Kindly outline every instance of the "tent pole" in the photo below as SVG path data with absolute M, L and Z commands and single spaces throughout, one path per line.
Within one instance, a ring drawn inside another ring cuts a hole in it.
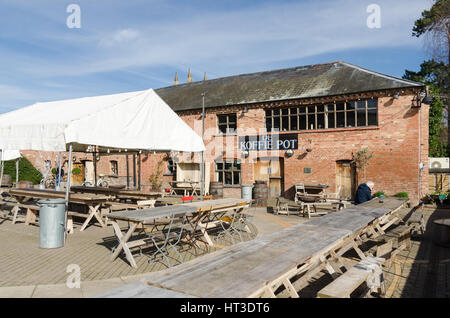
M 62 167 L 61 164 L 61 152 L 59 152 L 58 155 L 58 165 L 59 169 L 57 178 L 58 178 L 56 183 L 55 181 L 55 190 L 59 190 L 60 188 L 61 172 Z M 70 158 L 69 159 L 70 161 Z
M 137 155 L 133 154 L 133 189 L 136 189 L 136 156 Z
M 202 151 L 201 154 L 201 164 L 200 168 L 201 176 L 201 186 L 200 193 L 202 197 L 202 199 L 205 194 L 205 178 L 204 159 L 204 151 Z M 204 128 L 205 110 L 205 93 L 203 93 L 201 94 L 202 98 L 202 142 L 204 142 L 204 134 L 205 126 Z
M 94 187 L 98 186 L 97 185 L 97 167 L 96 152 L 96 148 L 93 153 L 93 157 L 94 169 Z
M 141 188 L 141 155 L 139 152 L 138 157 L 138 189 L 140 192 Z
M 18 183 L 19 177 L 19 162 L 20 158 L 19 157 L 16 161 L 16 188 Z
M 71 177 L 72 159 L 71 161 L 72 155 L 72 143 L 69 144 L 68 169 L 67 175 L 66 190 L 65 196 L 66 206 L 65 220 L 64 224 L 65 228 L 64 243 L 65 245 L 65 242 L 67 234 L 67 220 L 69 201 L 69 196 L 71 181 Z
M 126 174 L 127 178 L 126 179 L 126 184 L 128 190 L 129 188 L 129 159 L 127 154 L 126 157 Z
M 2 186 L 3 182 L 4 165 L 4 160 L 3 162 L 4 154 L 4 150 L 2 150 L 4 149 L 0 150 L 1 152 L 1 165 L 0 182 L 0 187 Z

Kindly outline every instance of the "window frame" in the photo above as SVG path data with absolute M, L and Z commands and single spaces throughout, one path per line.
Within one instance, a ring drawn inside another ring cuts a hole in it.
M 237 113 L 225 113 L 223 114 L 218 114 L 216 115 L 217 121 L 218 134 L 224 134 L 222 135 L 231 134 L 235 134 L 237 130 Z M 225 119 L 225 123 L 221 123 L 220 120 L 220 116 L 225 116 L 226 120 Z M 230 116 L 234 116 L 235 121 L 230 121 Z M 231 128 L 229 124 L 234 124 L 235 128 Z M 221 127 L 225 127 L 225 132 L 221 130 Z
M 367 99 L 359 99 L 334 102 L 328 102 L 291 107 L 275 108 L 269 108 L 265 109 L 265 119 L 264 121 L 267 132 L 277 132 L 298 131 L 313 130 L 336 129 L 354 128 L 363 127 L 379 127 L 378 104 L 378 98 L 369 98 Z M 369 110 L 376 111 L 375 118 L 376 124 L 369 125 Z M 358 115 L 362 110 L 364 110 L 365 121 L 365 125 L 358 125 Z M 297 129 L 293 130 L 293 118 L 295 118 Z M 375 104 L 369 107 L 369 101 L 375 101 Z M 361 102 L 364 102 L 364 107 L 357 108 Z M 306 126 L 303 129 L 301 124 L 302 120 Z M 344 106 L 338 111 L 338 104 Z M 343 126 L 338 126 L 338 121 L 341 125 L 341 120 L 343 120 Z M 322 123 L 324 127 L 320 128 L 317 126 Z M 332 118 L 332 126 L 330 129 L 330 120 Z M 323 107 L 323 111 L 319 111 L 319 107 Z M 323 120 L 318 119 L 323 116 Z M 350 127 L 349 123 L 354 123 Z M 352 103 L 352 109 L 349 107 Z M 276 125 L 280 127 L 275 128 Z M 288 119 L 282 120 L 287 117 Z M 294 113 L 293 109 L 296 109 Z M 344 117 L 338 119 L 338 117 Z
M 225 187 L 240 186 L 242 183 L 242 163 L 241 161 L 236 159 L 230 160 L 225 160 L 225 159 L 221 161 L 214 161 L 215 166 L 214 167 L 215 175 L 217 182 L 220 182 L 220 178 L 219 175 L 222 175 L 222 183 Z M 227 183 L 225 183 L 226 179 L 226 173 L 231 173 L 231 178 L 232 182 L 231 184 Z M 239 183 L 235 183 L 235 178 L 233 173 L 238 172 L 239 176 Z M 226 169 L 226 164 L 231 164 L 230 169 Z M 222 164 L 222 168 L 218 170 L 218 164 Z M 239 161 L 239 168 L 238 170 L 235 166 Z

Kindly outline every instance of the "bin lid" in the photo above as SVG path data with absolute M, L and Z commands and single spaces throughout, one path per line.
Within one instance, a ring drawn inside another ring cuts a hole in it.
M 55 199 L 42 199 L 38 201 L 39 206 L 40 205 L 53 204 L 65 204 L 66 202 L 66 200 L 64 199 L 57 198 Z

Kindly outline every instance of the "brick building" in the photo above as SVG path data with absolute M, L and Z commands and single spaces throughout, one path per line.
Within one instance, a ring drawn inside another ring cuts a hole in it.
M 421 102 L 426 89 L 422 84 L 401 79 L 367 70 L 344 62 L 333 62 L 324 64 L 306 66 L 179 84 L 155 90 L 168 105 L 198 133 L 202 136 L 202 94 L 205 93 L 204 139 L 207 150 L 204 155 L 207 180 L 224 182 L 224 196 L 241 196 L 240 184 L 253 184 L 255 180 L 267 180 L 271 196 L 293 197 L 295 182 L 328 184 L 327 192 L 339 192 L 344 196 L 352 196 L 358 183 L 370 180 L 375 181 L 375 190 L 393 194 L 406 191 L 414 201 L 427 193 L 428 165 L 428 105 Z M 140 180 L 143 188 L 149 188 L 149 176 L 156 171 L 159 163 L 164 183 L 190 174 L 194 179 L 199 177 L 201 154 L 141 154 Z M 113 182 L 124 184 L 126 173 L 125 155 L 100 157 L 97 163 L 97 174 L 114 175 Z M 357 170 L 351 162 L 354 154 L 365 149 L 374 154 L 364 169 Z M 74 162 L 84 166 L 92 160 L 92 155 L 75 154 Z M 129 154 L 129 173 L 133 174 L 132 156 Z

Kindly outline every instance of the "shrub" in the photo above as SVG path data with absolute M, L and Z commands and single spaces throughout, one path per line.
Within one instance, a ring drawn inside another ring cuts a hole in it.
M 400 192 L 396 194 L 395 193 L 395 197 L 406 198 L 408 198 L 408 193 L 406 192 Z
M 42 173 L 33 166 L 29 160 L 23 157 L 19 161 L 19 181 L 30 181 L 34 184 L 39 184 L 42 177 Z M 4 173 L 11 175 L 12 180 L 16 180 L 16 165 L 15 161 L 6 161 L 4 168 Z
M 380 197 L 381 195 L 386 196 L 384 192 L 382 191 L 377 191 L 374 195 L 374 197 Z
M 55 175 L 57 174 L 57 172 L 56 168 L 52 168 L 51 171 L 52 174 Z
M 75 175 L 77 175 L 81 174 L 81 169 L 79 168 L 73 168 L 72 170 L 72 174 Z

